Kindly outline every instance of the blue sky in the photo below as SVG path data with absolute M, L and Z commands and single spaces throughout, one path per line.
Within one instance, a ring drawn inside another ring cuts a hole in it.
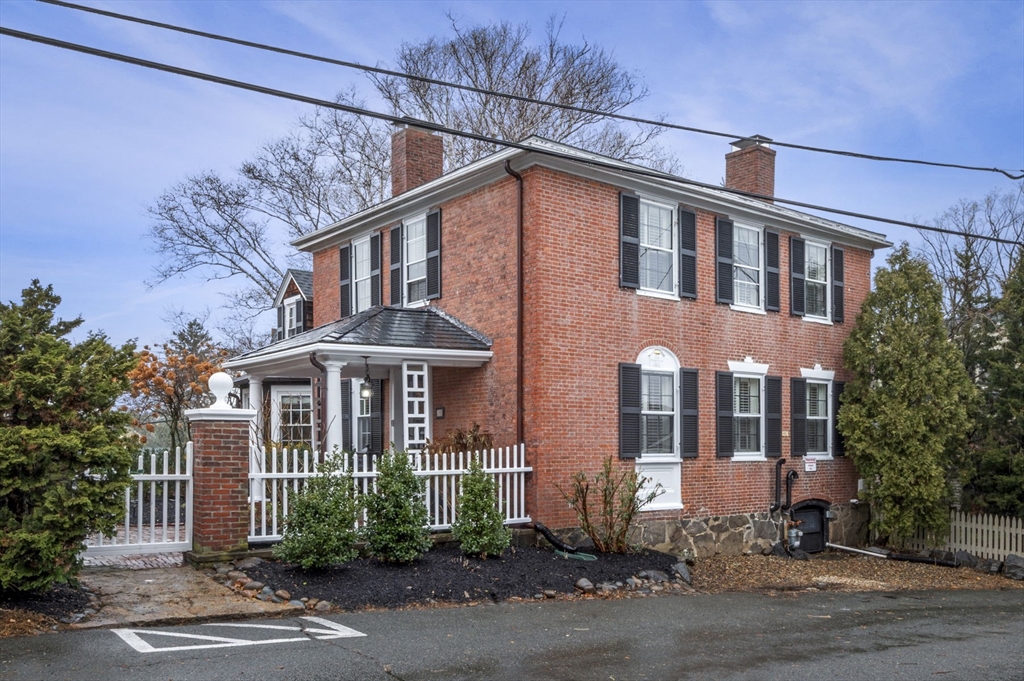
M 549 15 L 564 15 L 563 40 L 600 44 L 646 83 L 651 95 L 629 112 L 641 116 L 665 115 L 672 122 L 817 146 L 1011 169 L 1024 169 L 1024 2 L 471 2 L 125 2 L 88 3 L 111 10 L 352 61 L 389 64 L 398 46 L 449 33 L 448 10 L 464 25 L 503 20 L 529 23 L 539 40 Z M 4 37 L 0 39 L 0 300 L 17 300 L 32 277 L 51 284 L 63 298 L 62 317 L 85 316 L 85 329 L 103 329 L 116 341 L 158 342 L 169 333 L 164 318 L 172 307 L 196 313 L 220 305 L 219 293 L 232 283 L 207 283 L 198 275 L 147 287 L 156 260 L 146 236 L 151 220 L 146 211 L 160 193 L 191 174 L 210 169 L 230 173 L 263 143 L 287 133 L 304 106 Z M 0 22 L 5 26 L 326 99 L 351 84 L 372 95 L 364 77 L 352 71 L 220 44 L 29 1 L 0 0 Z M 1001 175 L 880 163 L 778 149 L 776 194 L 782 197 L 904 220 L 930 220 L 961 198 L 979 198 L 992 189 L 1011 190 L 1012 183 Z M 723 177 L 727 139 L 670 131 L 660 141 L 681 160 L 685 176 L 713 184 Z M 919 241 L 914 231 L 853 220 L 844 221 L 888 234 L 891 240 Z

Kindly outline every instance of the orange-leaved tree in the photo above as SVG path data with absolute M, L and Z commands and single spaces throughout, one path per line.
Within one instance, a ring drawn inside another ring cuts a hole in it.
M 153 422 L 165 422 L 169 431 L 171 450 L 190 440 L 190 428 L 183 414 L 186 410 L 208 406 L 213 400 L 207 389 L 208 380 L 213 373 L 219 371 L 227 353 L 216 344 L 200 320 L 192 319 L 174 333 L 169 340 L 152 348 L 146 346 L 138 353 L 139 363 L 129 375 L 136 419 L 151 433 Z

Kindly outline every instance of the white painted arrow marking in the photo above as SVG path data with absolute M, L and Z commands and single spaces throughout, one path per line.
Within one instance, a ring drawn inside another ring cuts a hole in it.
M 366 634 L 319 617 L 300 617 L 327 628 L 314 628 L 310 627 L 235 623 L 211 623 L 203 626 L 214 626 L 292 631 L 316 635 L 312 638 L 307 635 L 291 638 L 281 638 L 262 640 L 254 640 L 140 629 L 117 629 L 111 630 L 139 653 L 164 652 L 247 646 L 315 640 L 325 640 L 350 637 L 362 637 Z M 144 640 L 139 634 L 150 636 L 161 636 L 211 642 L 192 645 L 156 647 Z

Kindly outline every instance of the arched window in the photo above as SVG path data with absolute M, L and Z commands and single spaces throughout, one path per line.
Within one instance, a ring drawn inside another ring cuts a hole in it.
M 643 459 L 660 458 L 678 458 L 678 379 L 680 365 L 675 355 L 665 348 L 656 346 L 644 349 L 636 360 L 641 369 L 640 432 L 640 454 Z

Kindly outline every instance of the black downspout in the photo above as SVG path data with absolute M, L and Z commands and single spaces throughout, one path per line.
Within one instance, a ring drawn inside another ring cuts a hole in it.
M 517 365 L 516 396 L 516 445 L 524 443 L 524 344 L 523 321 L 524 301 L 523 268 L 523 181 L 522 175 L 511 168 L 510 161 L 506 160 L 504 166 L 505 171 L 516 179 L 518 196 L 517 207 L 517 302 L 516 329 Z
M 798 473 L 794 470 L 790 470 L 787 474 L 786 481 L 786 502 L 782 507 L 783 510 L 788 510 L 792 507 L 791 499 L 792 485 L 793 481 L 799 477 Z
M 786 458 L 781 458 L 776 462 L 775 477 L 775 501 L 770 507 L 770 514 L 778 511 L 781 507 L 781 490 L 782 484 L 781 473 L 782 467 L 786 462 Z
M 324 410 L 324 393 L 326 389 L 326 366 L 321 363 L 316 357 L 315 352 L 309 352 L 309 359 L 311 364 L 321 372 L 317 408 L 320 423 L 317 432 L 317 440 L 320 445 L 321 449 L 324 449 L 324 439 L 325 435 L 324 428 L 325 417 Z

